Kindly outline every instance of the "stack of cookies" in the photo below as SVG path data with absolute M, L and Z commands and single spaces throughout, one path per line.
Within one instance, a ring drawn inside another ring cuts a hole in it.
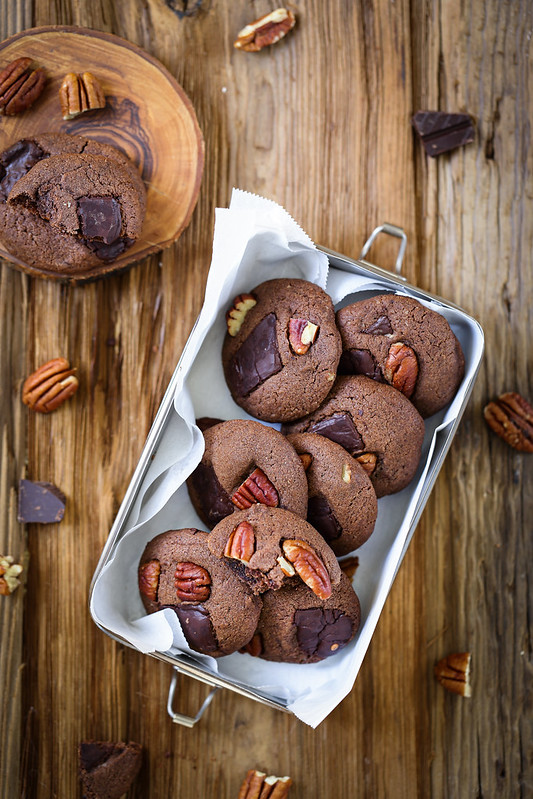
M 328 295 L 314 284 L 298 279 L 275 279 L 236 297 L 226 316 L 228 329 L 222 352 L 224 372 L 232 398 L 256 420 L 198 419 L 206 443 L 203 459 L 187 481 L 190 498 L 202 522 L 211 531 L 179 530 L 163 533 L 148 544 L 139 564 L 140 595 L 148 612 L 171 606 L 178 616 L 191 648 L 216 656 L 240 650 L 272 661 L 314 663 L 336 653 L 353 639 L 361 622 L 358 596 L 336 560 L 360 547 L 372 534 L 378 513 L 378 498 L 403 490 L 416 475 L 425 433 L 424 418 L 443 408 L 453 397 L 464 374 L 464 357 L 459 343 L 445 319 L 411 298 L 389 294 L 372 297 L 335 311 Z M 259 422 L 281 423 L 281 431 Z
M 0 155 L 0 238 L 13 256 L 29 266 L 51 273 L 76 276 L 90 275 L 92 269 L 113 261 L 135 242 L 140 235 L 146 208 L 146 191 L 139 172 L 126 156 L 111 145 L 68 134 L 47 133 L 18 141 Z

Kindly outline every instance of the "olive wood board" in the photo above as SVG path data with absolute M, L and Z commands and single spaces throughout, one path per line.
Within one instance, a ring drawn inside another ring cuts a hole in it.
M 28 56 L 45 69 L 48 79 L 44 92 L 28 110 L 17 116 L 2 116 L 0 130 L 0 152 L 20 139 L 46 132 L 58 132 L 84 136 L 115 146 L 123 152 L 138 166 L 147 190 L 146 216 L 140 238 L 112 263 L 105 263 L 80 276 L 36 268 L 23 262 L 9 252 L 0 239 L 0 255 L 27 273 L 36 276 L 79 282 L 115 272 L 175 243 L 189 222 L 198 197 L 204 162 L 204 143 L 193 106 L 180 85 L 159 61 L 137 46 L 115 35 L 74 26 L 48 26 L 26 30 L 0 43 L 0 64 L 2 68 L 16 58 Z M 106 100 L 106 108 L 85 112 L 70 120 L 63 120 L 58 92 L 66 73 L 91 71 L 102 85 Z

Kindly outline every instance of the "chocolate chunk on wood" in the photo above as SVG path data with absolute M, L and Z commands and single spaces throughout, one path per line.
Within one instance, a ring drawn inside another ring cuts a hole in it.
M 468 114 L 433 111 L 419 111 L 412 117 L 412 124 L 420 138 L 428 155 L 434 157 L 446 152 L 474 141 L 475 131 L 473 120 Z
M 138 775 L 142 762 L 142 748 L 140 744 L 133 742 L 124 743 L 120 742 L 82 741 L 79 746 L 79 775 L 83 788 L 83 796 L 87 799 L 118 799 L 126 793 Z
M 53 484 L 48 482 L 34 482 L 24 479 L 19 481 L 18 514 L 18 521 L 24 523 L 56 523 L 63 520 L 66 498 L 62 491 Z

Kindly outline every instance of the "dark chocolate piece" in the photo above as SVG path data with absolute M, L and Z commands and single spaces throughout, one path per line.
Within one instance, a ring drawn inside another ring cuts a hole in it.
M 332 655 L 348 643 L 352 635 L 352 622 L 348 616 L 341 611 L 336 609 L 309 608 L 302 610 L 295 610 L 294 619 L 297 629 L 297 639 L 300 647 L 309 655 L 318 655 L 321 659 Z
M 365 448 L 363 440 L 349 415 L 344 413 L 335 414 L 312 425 L 305 432 L 320 434 L 336 442 L 342 446 L 351 454 L 362 452 Z
M 308 504 L 307 520 L 325 539 L 329 543 L 340 537 L 342 529 L 331 508 L 324 496 L 318 495 L 309 497 Z
M 107 245 L 114 243 L 120 236 L 122 228 L 122 221 L 120 204 L 115 198 L 108 196 L 102 197 L 83 197 L 78 200 L 77 212 L 82 236 L 87 239 L 97 239 Z
M 82 790 L 84 799 L 118 799 L 126 793 L 138 775 L 142 762 L 142 748 L 140 744 L 133 742 L 126 743 L 116 742 L 82 741 L 79 746 L 78 754 L 79 758 L 79 775 L 83 786 Z
M 12 188 L 18 180 L 22 177 L 39 161 L 45 157 L 45 153 L 40 147 L 30 140 L 21 140 L 5 151 L 0 158 L 0 201 L 5 202 Z
M 235 508 L 229 496 L 220 483 L 211 464 L 205 464 L 200 462 L 190 477 L 190 481 L 196 494 L 202 498 L 204 512 L 207 516 L 209 524 L 213 526 L 233 512 Z
M 56 523 L 63 520 L 66 498 L 62 491 L 50 482 L 34 482 L 24 479 L 19 481 L 18 512 L 18 521 L 24 523 Z
M 270 313 L 262 319 L 239 348 L 231 360 L 229 368 L 234 374 L 233 383 L 234 391 L 244 397 L 267 379 L 281 370 L 282 364 L 278 349 L 276 331 L 276 318 L 274 313 Z
M 87 248 L 94 252 L 96 256 L 105 262 L 111 262 L 121 254 L 134 243 L 133 239 L 126 237 L 122 237 L 109 244 L 96 240 L 92 240 L 82 239 L 83 242 Z
M 218 648 L 218 644 L 213 626 L 210 617 L 209 612 L 201 605 L 191 606 L 181 605 L 173 607 L 180 622 L 185 637 L 191 648 L 204 653 L 215 652 Z
M 428 155 L 432 157 L 472 142 L 476 136 L 472 118 L 467 114 L 432 111 L 419 111 L 412 117 L 412 124 L 420 138 Z
M 348 349 L 343 351 L 339 364 L 338 374 L 362 374 L 379 382 L 384 382 L 382 370 L 377 364 L 375 359 L 369 350 L 361 349 Z
M 366 334 L 377 335 L 381 335 L 392 334 L 393 331 L 390 320 L 386 315 L 381 316 L 365 330 L 361 331 Z

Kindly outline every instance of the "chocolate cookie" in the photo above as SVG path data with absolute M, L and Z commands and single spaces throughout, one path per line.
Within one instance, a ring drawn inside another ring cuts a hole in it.
M 190 528 L 162 533 L 148 543 L 140 560 L 138 572 L 139 591 L 146 610 L 150 613 L 169 607 L 175 611 L 186 639 L 192 649 L 214 657 L 230 654 L 244 646 L 251 638 L 256 627 L 262 603 L 225 563 L 212 555 L 207 545 L 208 533 Z
M 226 380 L 235 402 L 252 415 L 265 421 L 285 421 L 295 419 L 316 409 L 331 389 L 341 353 L 340 336 L 335 324 L 335 315 L 331 299 L 321 288 L 307 281 L 295 279 L 275 279 L 258 285 L 251 293 L 237 297 L 227 315 L 228 331 L 224 341 L 222 358 Z
M 22 206 L 15 206 L 7 204 L 7 197 L 19 179 L 25 176 L 35 164 L 52 156 L 66 154 L 77 154 L 106 156 L 120 163 L 129 170 L 133 180 L 139 180 L 136 168 L 123 153 L 112 146 L 82 137 L 65 134 L 45 133 L 31 138 L 20 140 L 0 154 L 0 237 L 12 254 L 29 265 L 43 270 L 78 273 L 102 263 L 101 259 L 82 242 L 70 235 L 60 233 L 31 211 Z
M 360 626 L 360 605 L 359 600 L 348 578 L 342 573 L 341 579 L 327 600 L 321 600 L 302 586 L 284 587 L 277 591 L 268 591 L 262 595 L 263 605 L 257 629 L 251 641 L 244 650 L 269 661 L 300 663 L 315 663 L 337 653 L 353 639 Z
M 415 474 L 420 458 L 425 429 L 423 419 L 409 400 L 393 387 L 362 376 L 342 376 L 337 378 L 331 394 L 317 411 L 291 424 L 283 425 L 284 434 L 304 432 L 318 433 L 340 444 L 363 465 L 370 477 L 378 497 L 396 492 L 406 487 Z
M 311 592 L 325 600 L 329 597 L 333 588 L 340 580 L 341 570 L 333 552 L 318 532 L 303 519 L 288 511 L 256 504 L 245 510 L 237 512 L 221 521 L 209 535 L 208 544 L 211 551 L 217 558 L 224 558 L 243 581 L 250 585 L 254 593 L 261 593 L 269 589 L 279 589 L 283 584 L 298 585 L 302 580 Z
M 144 216 L 146 200 L 144 186 L 140 177 L 134 170 L 116 160 L 100 155 L 69 154 L 54 156 L 39 161 L 15 183 L 8 197 L 8 204 L 12 207 L 25 207 L 47 224 L 54 235 L 64 235 L 81 244 L 102 262 L 111 262 L 133 243 L 140 233 Z
M 343 352 L 339 366 L 339 374 L 362 374 L 373 379 L 391 384 L 407 396 L 424 417 L 434 414 L 451 401 L 464 375 L 464 356 L 459 342 L 444 317 L 412 298 L 385 293 L 347 306 L 337 312 L 337 324 L 342 336 Z
M 142 763 L 142 748 L 140 744 L 133 742 L 124 743 L 118 742 L 82 741 L 79 746 L 79 775 L 82 785 L 83 799 L 119 799 L 127 792 L 139 773 Z
M 307 507 L 307 483 L 302 463 L 293 448 L 281 433 L 274 429 L 253 420 L 230 420 L 204 430 L 205 449 L 201 462 L 187 480 L 190 498 L 199 516 L 207 526 L 212 527 L 225 517 L 237 510 L 246 508 L 255 503 L 290 510 L 305 518 Z
M 312 433 L 297 433 L 286 437 L 301 457 L 305 469 L 308 485 L 308 502 L 307 521 L 320 532 L 337 556 L 345 555 L 362 545 L 369 537 L 373 531 L 377 515 L 377 502 L 375 490 L 365 470 L 342 446 L 323 436 Z

